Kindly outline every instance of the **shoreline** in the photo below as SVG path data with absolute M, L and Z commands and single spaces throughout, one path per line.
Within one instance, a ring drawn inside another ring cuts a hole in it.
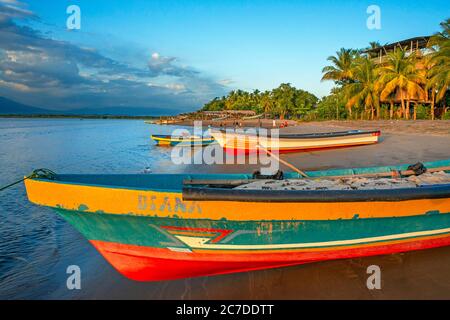
M 330 131 L 328 132 L 351 130 L 380 130 L 387 133 L 406 134 L 415 134 L 437 136 L 445 136 L 450 135 L 450 120 L 443 120 L 439 119 L 433 120 L 337 120 L 311 121 L 304 121 L 272 119 L 262 119 L 240 120 L 239 119 L 218 121 L 210 120 L 193 120 L 182 120 L 175 123 L 168 124 L 168 126 L 182 126 L 193 127 L 195 121 L 202 121 L 202 126 L 207 127 L 238 128 L 259 127 L 267 129 L 279 128 L 283 133 L 312 133 Z M 76 119 L 123 120 L 154 120 L 160 118 L 156 116 L 126 116 L 104 115 L 0 115 L 0 119 Z M 154 125 L 165 126 L 165 124 L 156 124 Z M 287 123 L 287 128 L 281 125 Z M 275 127 L 272 125 L 275 120 Z
M 132 116 L 110 115 L 0 115 L 0 119 L 58 119 L 106 119 L 104 120 L 111 119 L 138 120 L 154 120 L 159 118 L 159 116 Z
M 259 127 L 269 129 L 278 128 L 285 133 L 313 133 L 318 132 L 333 131 L 354 130 L 358 129 L 363 130 L 380 130 L 387 133 L 406 134 L 415 134 L 426 135 L 445 136 L 450 135 L 450 120 L 339 120 L 317 121 L 276 120 L 276 127 L 273 127 L 273 120 L 265 119 L 261 119 L 261 123 L 257 120 L 233 120 L 221 121 L 203 120 L 202 124 L 204 128 L 209 126 L 226 128 L 243 127 Z M 194 126 L 194 120 L 186 120 L 170 125 L 189 126 Z M 279 126 L 286 121 L 289 126 L 282 128 Z

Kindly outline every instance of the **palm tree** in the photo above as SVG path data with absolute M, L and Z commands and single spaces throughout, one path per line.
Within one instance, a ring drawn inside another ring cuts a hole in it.
M 352 69 L 352 73 L 354 82 L 348 84 L 344 86 L 345 95 L 348 100 L 346 106 L 349 110 L 356 105 L 364 105 L 365 109 L 370 111 L 372 120 L 374 119 L 375 111 L 378 119 L 380 115 L 380 109 L 379 90 L 377 85 L 379 68 L 378 70 L 370 58 L 365 57 L 361 57 L 356 60 Z
M 267 91 L 266 91 L 261 94 L 260 102 L 261 106 L 264 111 L 265 115 L 272 114 L 274 110 L 273 111 L 274 105 L 273 100 L 271 94 L 271 92 Z
M 371 49 L 375 49 L 381 47 L 381 46 L 380 42 L 376 41 L 371 41 L 373 42 L 369 42 L 369 48 Z
M 440 82 L 433 74 L 437 69 L 436 69 L 432 58 L 434 54 L 431 54 L 424 57 L 426 72 L 425 73 L 426 81 L 426 85 L 425 87 L 428 92 L 431 92 L 430 105 L 430 110 L 431 120 L 434 120 L 435 116 L 436 93 Z
M 399 94 L 401 102 L 402 112 L 406 119 L 409 119 L 409 111 L 410 99 L 414 97 L 425 97 L 425 90 L 420 86 L 425 82 L 420 72 L 416 67 L 415 55 L 413 54 L 407 57 L 405 51 L 397 47 L 395 50 L 387 55 L 386 65 L 380 68 L 380 78 L 378 82 L 378 88 L 380 88 L 381 94 L 381 100 L 385 100 L 392 94 Z
M 361 52 L 365 52 L 368 51 L 368 52 L 366 53 L 368 54 L 370 58 L 376 58 L 378 54 L 377 52 L 373 51 L 369 51 L 370 50 L 376 49 L 381 47 L 382 45 L 377 41 L 371 41 L 373 42 L 369 42 L 369 46 L 364 49 L 361 50 Z
M 228 110 L 232 110 L 234 108 L 234 104 L 236 99 L 236 91 L 232 90 L 228 95 L 225 100 L 225 109 Z
M 294 102 L 295 89 L 291 85 L 290 83 L 282 83 L 280 86 L 272 91 L 273 96 L 277 112 L 280 116 L 280 119 L 284 119 L 286 115 L 290 113 L 295 107 Z
M 428 61 L 429 67 L 427 75 L 428 79 L 427 88 L 432 90 L 432 96 L 431 115 L 434 120 L 434 108 L 435 102 L 441 101 L 445 96 L 450 86 L 450 19 L 448 19 L 441 23 L 442 31 L 431 37 L 428 46 L 434 50 Z
M 322 81 L 328 80 L 332 80 L 340 85 L 345 84 L 351 82 L 352 78 L 352 65 L 355 58 L 359 55 L 355 49 L 349 49 L 342 48 L 336 52 L 336 56 L 330 56 L 326 59 L 331 62 L 332 65 L 324 67 L 322 71 L 323 74 Z

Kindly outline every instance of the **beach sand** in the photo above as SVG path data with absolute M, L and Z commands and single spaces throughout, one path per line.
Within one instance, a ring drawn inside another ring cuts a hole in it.
M 450 120 L 437 120 L 433 121 L 427 120 L 418 120 L 414 121 L 396 120 L 362 121 L 335 121 L 298 122 L 291 120 L 275 120 L 275 124 L 278 128 L 283 123 L 288 123 L 288 127 L 282 129 L 284 132 L 297 133 L 332 131 L 352 130 L 356 129 L 367 130 L 371 130 L 378 129 L 384 132 L 397 133 L 414 133 L 432 135 L 450 135 Z M 236 127 L 236 124 L 241 127 L 254 127 L 273 128 L 273 120 L 267 119 L 259 120 L 229 120 L 219 121 L 203 120 L 201 124 L 205 127 L 211 126 L 214 127 Z M 191 120 L 188 120 L 177 123 L 177 125 L 186 126 L 192 126 L 195 122 Z

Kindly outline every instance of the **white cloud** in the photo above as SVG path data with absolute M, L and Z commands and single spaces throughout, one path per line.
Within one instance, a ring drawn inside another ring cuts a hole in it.
M 166 87 L 166 88 L 177 91 L 181 91 L 186 89 L 185 85 L 183 84 L 175 83 L 171 83 L 164 86 Z
M 221 79 L 223 80 L 219 80 L 218 83 L 224 86 L 227 86 L 235 82 L 231 79 Z

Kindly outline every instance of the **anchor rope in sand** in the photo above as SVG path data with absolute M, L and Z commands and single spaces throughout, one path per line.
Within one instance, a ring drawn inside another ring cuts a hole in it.
M 28 179 L 39 178 L 45 178 L 53 180 L 56 175 L 57 174 L 52 171 L 48 169 L 42 168 L 41 169 L 37 169 L 33 171 L 30 175 L 24 177 L 0 188 L 0 192 L 5 190 L 24 181 Z

